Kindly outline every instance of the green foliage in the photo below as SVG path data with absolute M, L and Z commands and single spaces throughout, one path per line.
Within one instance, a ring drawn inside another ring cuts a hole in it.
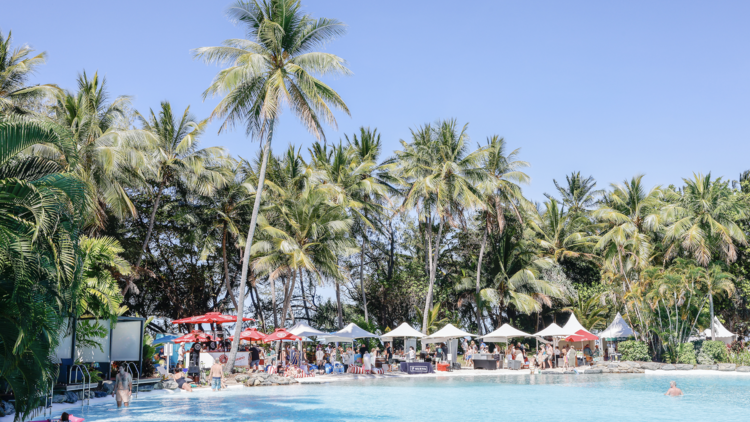
M 702 342 L 697 358 L 699 364 L 708 364 L 723 363 L 728 361 L 728 355 L 726 345 L 721 341 L 715 341 L 707 340 Z
M 680 344 L 677 359 L 677 363 L 692 364 L 697 364 L 695 347 L 692 342 L 688 342 Z
M 739 350 L 737 351 L 729 351 L 727 355 L 727 362 L 732 363 L 737 365 L 737 367 L 742 366 L 750 366 L 750 351 L 746 350 Z
M 101 325 L 99 321 L 85 320 L 79 320 L 76 329 L 76 343 L 82 347 L 89 348 L 98 348 L 102 353 L 104 350 L 99 339 L 105 338 L 109 331 L 108 329 L 109 321 L 102 322 L 106 325 Z
M 650 361 L 651 358 L 648 352 L 648 347 L 645 342 L 632 340 L 623 342 L 618 345 L 618 350 L 622 355 L 622 360 L 629 361 Z

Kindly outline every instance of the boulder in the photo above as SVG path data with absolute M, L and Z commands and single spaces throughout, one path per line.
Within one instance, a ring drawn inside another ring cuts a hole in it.
M 114 382 L 112 381 L 103 381 L 102 384 L 101 390 L 106 393 L 111 395 L 114 390 Z
M 178 385 L 176 381 L 169 379 L 171 380 L 165 380 L 160 382 L 161 387 L 165 389 L 173 390 L 178 389 Z
M 563 374 L 570 375 L 574 375 L 578 374 L 574 371 L 570 370 L 565 370 L 567 371 L 563 371 Z
M 69 391 L 65 393 L 65 398 L 64 402 L 69 403 L 75 403 L 79 401 L 80 397 L 77 392 L 76 392 Z
M 156 386 L 147 384 L 145 385 L 138 386 L 138 391 L 143 392 L 150 392 L 154 390 L 155 387 Z
M 234 378 L 236 382 L 241 383 L 242 383 L 249 379 L 250 377 L 249 375 L 241 374 L 242 375 L 238 375 Z
M 66 395 L 65 395 L 59 394 L 61 395 L 53 395 L 52 402 L 55 403 L 64 403 L 66 399 Z
M 607 365 L 607 368 L 610 369 L 614 370 L 619 369 L 620 366 L 619 363 L 611 363 Z
M 631 371 L 631 373 L 644 374 L 645 372 L 645 370 L 641 368 L 632 368 Z
M 658 370 L 662 365 L 661 363 L 653 362 L 645 362 L 640 364 L 640 368 L 646 370 Z
M 583 370 L 583 374 L 600 374 L 602 373 L 602 369 L 600 368 L 590 368 L 592 369 L 587 369 Z
M 718 365 L 715 365 L 699 364 L 695 366 L 696 371 L 697 370 L 718 370 Z
M 750 372 L 750 366 L 741 366 L 736 368 L 736 372 Z
M 259 384 L 259 385 L 263 386 L 267 386 L 276 385 L 273 383 L 268 381 L 264 381 Z
M 690 364 L 676 364 L 674 365 L 676 370 L 690 370 L 694 369 L 694 365 Z
M 736 369 L 736 364 L 725 363 L 722 363 L 718 364 L 718 370 L 721 371 L 735 371 Z
M 665 364 L 667 365 L 662 365 L 659 369 L 667 371 L 674 370 L 676 369 L 675 365 L 669 364 Z
M 162 382 L 163 381 L 160 381 L 155 384 L 154 383 L 153 389 L 155 390 L 159 390 L 164 388 Z

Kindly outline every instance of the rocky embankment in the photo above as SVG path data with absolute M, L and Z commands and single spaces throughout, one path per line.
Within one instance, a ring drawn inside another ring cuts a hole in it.
M 298 383 L 296 379 L 279 376 L 275 374 L 259 373 L 250 373 L 248 374 L 239 374 L 234 377 L 235 381 L 248 387 L 263 386 L 290 385 Z
M 654 362 L 644 362 L 625 361 L 621 362 L 594 362 L 593 370 L 601 369 L 601 373 L 643 373 L 647 370 L 682 371 L 697 370 L 713 370 L 725 372 L 750 372 L 750 366 L 742 366 L 738 367 L 734 364 L 722 363 L 711 365 L 675 364 L 669 364 Z M 590 370 L 585 373 L 590 373 Z

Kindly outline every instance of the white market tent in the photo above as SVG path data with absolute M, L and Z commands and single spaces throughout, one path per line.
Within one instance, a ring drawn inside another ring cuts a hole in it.
M 325 334 L 326 341 L 331 342 L 353 342 L 354 339 L 363 338 L 376 338 L 380 336 L 371 333 L 362 329 L 352 322 L 342 329 L 333 333 Z
M 323 337 L 327 335 L 327 333 L 321 331 L 311 327 L 307 323 L 300 321 L 287 331 L 290 333 L 300 337 Z
M 501 326 L 501 327 L 494 331 L 482 337 L 484 342 L 500 342 L 507 343 L 509 338 L 522 337 L 532 337 L 533 335 L 526 333 L 515 328 L 506 323 Z
M 459 329 L 451 324 L 447 324 L 446 326 L 429 336 L 422 338 L 422 344 L 435 343 L 446 343 L 448 346 L 448 361 L 452 363 L 457 362 L 457 350 L 452 350 L 457 348 L 457 342 L 454 346 L 449 340 L 454 339 L 468 337 L 478 337 L 475 335 L 471 334 Z
M 632 329 L 623 318 L 618 311 L 612 323 L 604 330 L 597 335 L 601 338 L 599 339 L 605 340 L 608 338 L 626 338 L 634 335 L 634 331 Z
M 408 324 L 409 323 L 404 322 L 395 329 L 384 334 L 380 336 L 381 339 L 386 340 L 391 340 L 394 338 L 421 338 L 426 337 L 426 335 L 415 329 Z
M 571 331 L 570 329 L 566 329 L 560 326 L 555 323 L 553 323 L 544 329 L 532 335 L 535 337 L 565 337 L 576 334 L 576 330 Z
M 737 334 L 732 333 L 723 326 L 720 322 L 716 316 L 714 316 L 714 320 L 715 340 L 722 341 L 727 344 L 730 344 L 737 339 Z M 707 340 L 711 338 L 711 329 L 709 328 L 704 331 Z
M 566 324 L 561 328 L 564 330 L 568 330 L 573 332 L 574 334 L 581 330 L 582 330 L 590 334 L 592 334 L 582 326 L 573 313 L 571 311 L 570 317 Z

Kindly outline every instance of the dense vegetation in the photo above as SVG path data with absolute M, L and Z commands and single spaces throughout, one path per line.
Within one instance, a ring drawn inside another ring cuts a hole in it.
M 619 311 L 638 333 L 635 344 L 624 345 L 636 357 L 664 360 L 715 361 L 723 351 L 684 345 L 690 336 L 709 327 L 714 312 L 727 328 L 743 336 L 748 334 L 750 250 L 748 243 L 750 200 L 747 173 L 734 182 L 704 174 L 687 175 L 682 186 L 660 186 L 639 174 L 600 190 L 594 178 L 570 172 L 540 204 L 524 197 L 522 187 L 529 182 L 520 150 L 510 151 L 504 139 L 490 134 L 483 143 L 469 139 L 470 127 L 451 119 L 415 125 L 398 150 L 386 153 L 377 129 L 365 127 L 337 142 L 326 140 L 322 122 L 336 126 L 331 107 L 349 112 L 344 100 L 316 76 L 349 73 L 340 57 L 314 49 L 342 34 L 345 27 L 334 19 L 315 19 L 301 12 L 298 0 L 267 0 L 258 4 L 239 2 L 230 8 L 230 17 L 245 26 L 249 38 L 228 40 L 222 46 L 195 49 L 195 58 L 228 66 L 219 72 L 203 97 L 222 97 L 213 115 L 198 117 L 165 102 L 146 112 L 132 110 L 127 95 L 112 99 L 103 76 L 80 73 L 76 91 L 65 91 L 54 85 L 27 85 L 34 68 L 44 63 L 45 55 L 12 44 L 10 34 L 0 34 L 0 335 L 0 383 L 16 395 L 19 418 L 39 403 L 34 392 L 44 390 L 55 371 L 50 354 L 72 317 L 108 318 L 120 314 L 154 316 L 150 331 L 171 331 L 170 320 L 215 311 L 253 316 L 266 331 L 302 320 L 329 331 L 351 321 L 381 333 L 406 321 L 429 333 L 450 322 L 472 332 L 487 333 L 505 322 L 532 333 L 573 312 L 587 329 L 603 329 Z M 260 156 L 247 161 L 217 147 L 201 148 L 200 142 L 210 118 L 223 121 L 222 131 L 243 125 L 249 137 L 263 141 Z M 307 152 L 295 145 L 271 150 L 274 129 L 285 107 L 317 138 Z M 331 299 L 321 296 L 323 285 L 335 292 Z

